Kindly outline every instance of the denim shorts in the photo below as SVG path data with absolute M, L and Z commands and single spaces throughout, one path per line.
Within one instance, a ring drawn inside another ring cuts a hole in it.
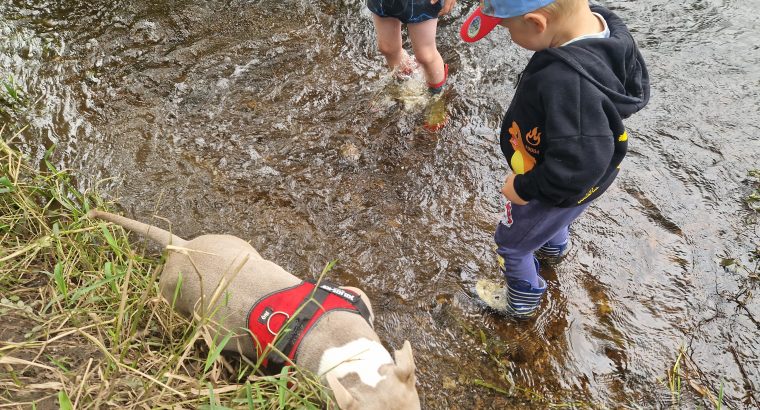
M 435 4 L 430 4 L 430 0 L 367 0 L 367 6 L 371 12 L 381 17 L 390 17 L 399 19 L 403 23 L 419 23 L 428 20 L 437 18 L 443 4 L 444 0 L 440 0 Z

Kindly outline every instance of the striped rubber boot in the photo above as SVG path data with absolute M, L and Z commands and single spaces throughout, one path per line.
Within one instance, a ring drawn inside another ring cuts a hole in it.
M 571 248 L 571 243 L 569 239 L 564 244 L 556 245 L 552 245 L 547 243 L 542 246 L 535 252 L 535 256 L 542 261 L 550 264 L 554 264 L 558 263 L 570 252 Z
M 533 316 L 540 305 L 542 297 L 547 288 L 547 282 L 538 274 L 538 280 L 539 284 L 538 288 L 532 287 L 528 281 L 507 278 L 507 282 L 506 286 L 502 286 L 495 282 L 488 280 L 480 280 L 476 285 L 476 292 L 479 298 L 490 308 L 501 313 L 517 319 L 527 319 Z M 535 260 L 537 270 L 539 266 L 537 260 Z

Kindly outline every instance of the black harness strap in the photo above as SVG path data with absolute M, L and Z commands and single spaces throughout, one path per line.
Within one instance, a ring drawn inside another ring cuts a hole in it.
M 286 365 L 286 358 L 289 356 L 294 344 L 306 326 L 325 300 L 328 294 L 327 292 L 319 292 L 319 288 L 315 288 L 314 292 L 306 297 L 300 303 L 296 314 L 288 321 L 284 325 L 274 346 L 275 350 L 269 353 L 268 357 L 267 370 L 274 374 Z
M 336 295 L 352 303 L 359 313 L 368 323 L 374 329 L 371 319 L 371 315 L 369 309 L 362 299 L 360 295 L 349 292 L 329 282 L 324 281 L 319 284 L 318 288 Z

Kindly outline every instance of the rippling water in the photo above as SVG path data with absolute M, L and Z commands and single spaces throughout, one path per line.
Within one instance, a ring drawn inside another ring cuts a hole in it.
M 493 408 L 546 403 L 617 407 L 627 406 L 662 407 L 673 403 L 666 376 L 683 348 L 683 408 L 712 404 L 705 392 L 717 397 L 722 386 L 725 403 L 736 408 L 760 406 L 760 308 L 754 296 L 760 283 L 741 270 L 721 268 L 721 257 L 744 258 L 758 245 L 758 224 L 742 200 L 750 191 L 746 171 L 760 168 L 760 50 L 760 1 L 691 0 L 686 2 L 614 1 L 603 3 L 626 19 L 649 65 L 653 88 L 651 105 L 628 121 L 631 150 L 617 183 L 574 225 L 574 252 L 556 271 L 547 269 L 549 297 L 536 321 L 518 324 L 482 311 L 470 296 L 476 279 L 497 276 L 491 240 L 506 163 L 498 150 L 497 127 L 512 95 L 515 78 L 531 55 L 510 42 L 505 29 L 474 45 L 461 44 L 457 31 L 472 6 L 463 0 L 439 25 L 440 51 L 452 69 L 447 99 L 450 121 L 444 130 L 434 135 L 421 129 L 424 101 L 413 85 L 399 86 L 391 81 L 375 48 L 371 19 L 361 1 L 139 1 L 13 0 L 0 3 L 0 75 L 13 78 L 23 93 L 26 109 L 0 111 L 2 121 L 31 122 L 20 146 L 36 159 L 57 144 L 55 162 L 76 172 L 82 190 L 97 187 L 131 214 L 146 219 L 153 213 L 169 218 L 182 237 L 221 231 L 250 239 L 263 255 L 300 276 L 317 274 L 330 259 L 340 260 L 333 279 L 365 289 L 376 306 L 379 333 L 388 346 L 398 347 L 408 338 L 414 347 L 424 408 Z

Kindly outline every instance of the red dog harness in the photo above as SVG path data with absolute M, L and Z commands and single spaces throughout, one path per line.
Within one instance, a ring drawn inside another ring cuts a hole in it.
M 352 312 L 361 315 L 372 327 L 369 310 L 358 294 L 323 281 L 317 285 L 314 281 L 309 280 L 292 287 L 270 293 L 255 303 L 248 315 L 248 327 L 252 335 L 259 357 L 265 356 L 262 363 L 267 370 L 273 373 L 279 372 L 283 366 L 292 364 L 301 341 L 321 318 L 330 311 L 339 310 Z

